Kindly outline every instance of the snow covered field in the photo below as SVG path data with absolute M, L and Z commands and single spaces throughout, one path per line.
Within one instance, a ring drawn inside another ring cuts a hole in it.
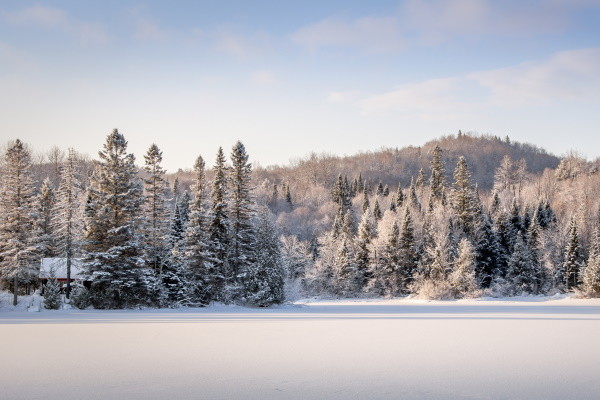
M 520 301 L 508 300 L 422 301 L 412 300 L 352 301 L 306 301 L 271 309 L 255 309 L 221 306 L 190 310 L 101 311 L 43 311 L 39 313 L 1 310 L 0 315 L 0 390 L 4 399 L 393 399 L 596 399 L 600 390 L 600 300 L 581 300 L 566 298 L 525 298 Z

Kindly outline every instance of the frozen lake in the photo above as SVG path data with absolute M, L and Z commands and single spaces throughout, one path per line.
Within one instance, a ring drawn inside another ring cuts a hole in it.
M 5 399 L 305 399 L 596 399 L 600 390 L 600 300 L 532 299 L 524 301 L 498 301 L 480 300 L 429 302 L 411 300 L 306 302 L 267 310 L 219 306 L 190 310 L 84 311 L 0 312 L 0 391 Z

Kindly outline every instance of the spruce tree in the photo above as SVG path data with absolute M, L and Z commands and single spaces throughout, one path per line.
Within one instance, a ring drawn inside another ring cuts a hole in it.
M 468 236 L 473 235 L 475 229 L 477 209 L 477 202 L 471 180 L 471 175 L 466 162 L 465 158 L 461 156 L 458 160 L 454 175 L 454 186 L 451 193 L 451 202 L 454 210 L 457 216 L 462 229 Z
M 409 286 L 412 284 L 414 275 L 416 271 L 419 262 L 416 246 L 416 241 L 410 209 L 407 207 L 404 213 L 402 224 L 398 239 L 398 262 L 399 266 L 397 270 L 395 279 L 397 283 L 396 286 L 399 291 L 398 294 L 407 294 Z
M 180 281 L 192 286 L 188 291 L 191 303 L 197 305 L 206 305 L 213 299 L 217 298 L 223 287 L 224 274 L 222 270 L 215 268 L 220 260 L 215 259 L 210 249 L 211 244 L 207 232 L 206 188 L 205 165 L 203 158 L 199 156 L 196 160 L 194 166 L 194 197 L 190 207 L 189 221 L 186 226 L 183 250 L 182 246 L 175 246 L 172 251 L 173 263 L 170 273 L 176 277 L 170 279 L 175 282 Z M 171 298 L 177 298 L 179 290 L 170 290 Z M 177 259 L 183 251 L 183 259 L 180 266 Z
M 44 308 L 49 309 L 55 310 L 60 309 L 62 304 L 62 300 L 60 292 L 60 288 L 57 280 L 54 268 L 51 268 L 48 277 L 47 282 L 44 288 L 44 295 L 43 293 L 44 301 Z
M 36 200 L 36 225 L 35 234 L 40 257 L 52 257 L 56 255 L 57 237 L 52 220 L 56 212 L 56 195 L 55 191 L 48 177 L 43 182 Z
M 213 168 L 214 174 L 211 196 L 211 207 L 209 217 L 209 225 L 208 227 L 210 256 L 213 263 L 215 281 L 211 289 L 214 299 L 226 302 L 232 301 L 236 295 L 237 290 L 234 272 L 229 263 L 230 245 L 230 222 L 227 203 L 228 196 L 227 173 L 226 160 L 221 146 L 217 153 L 217 157 L 216 162 Z
M 403 207 L 405 198 L 400 182 L 396 193 L 396 207 L 397 209 L 401 209 Z
M 567 240 L 567 245 L 565 249 L 564 260 L 562 268 L 564 275 L 563 279 L 566 291 L 574 289 L 578 284 L 578 278 L 583 264 L 576 221 L 574 217 L 572 217 L 570 222 Z
M 394 296 L 402 295 L 405 288 L 405 281 L 401 269 L 402 266 L 400 262 L 401 258 L 398 247 L 398 243 L 400 235 L 400 230 L 396 220 L 394 221 L 380 253 L 381 265 L 376 274 L 373 278 L 375 282 L 372 286 L 376 287 L 375 294 Z
M 77 156 L 73 149 L 69 149 L 67 158 L 61 167 L 60 172 L 60 181 L 57 196 L 56 212 L 53 219 L 58 238 L 57 245 L 57 254 L 66 259 L 67 274 L 66 297 L 70 299 L 71 289 L 71 274 L 72 260 L 78 253 L 83 233 L 82 212 L 80 205 L 82 198 L 81 184 L 76 171 Z
M 511 295 L 532 294 L 537 294 L 539 286 L 531 250 L 524 239 L 522 234 L 518 231 L 513 250 L 508 262 L 506 277 L 508 293 Z
M 38 252 L 33 235 L 34 223 L 33 215 L 34 211 L 34 189 L 30 170 L 31 166 L 31 154 L 25 145 L 18 139 L 7 148 L 2 165 L 2 177 L 0 184 L 0 275 L 5 286 L 12 285 L 13 297 L 13 305 L 17 305 L 17 298 L 19 290 L 19 284 L 32 282 L 37 280 Z
M 254 200 L 252 194 L 251 180 L 252 166 L 248 161 L 249 157 L 243 144 L 239 140 L 233 147 L 231 154 L 232 167 L 230 176 L 231 186 L 230 218 L 231 222 L 230 264 L 233 270 L 234 278 L 237 283 L 241 283 L 246 279 L 253 279 L 248 275 L 250 266 L 255 263 L 255 257 L 256 235 L 254 230 L 253 219 L 256 214 Z
M 588 258 L 586 265 L 581 274 L 581 292 L 588 297 L 600 297 L 600 230 L 597 226 L 594 230 Z
M 459 244 L 457 259 L 454 262 L 453 269 L 449 276 L 449 283 L 455 297 L 469 297 L 475 294 L 478 287 L 475 270 L 475 250 L 470 241 L 466 238 L 462 238 Z
M 168 222 L 169 215 L 167 205 L 168 183 L 164 177 L 166 171 L 161 167 L 162 157 L 162 152 L 156 144 L 152 144 L 144 156 L 145 163 L 143 168 L 148 176 L 144 179 L 145 195 L 144 213 L 145 217 L 144 238 L 147 264 L 153 268 L 155 274 L 160 274 L 167 255 L 167 250 L 165 243 L 167 238 Z
M 429 184 L 430 184 L 432 195 L 436 200 L 442 200 L 444 190 L 445 182 L 445 171 L 442 158 L 442 149 L 436 145 L 431 154 L 431 159 L 430 166 L 431 172 Z
M 377 222 L 378 221 L 381 220 L 382 216 L 383 218 L 383 213 L 379 204 L 378 198 L 377 200 L 376 198 L 375 201 L 373 211 L 373 216 Z
M 144 200 L 141 183 L 138 178 L 133 154 L 127 154 L 127 140 L 115 129 L 106 139 L 103 150 L 99 152 L 100 161 L 95 161 L 95 167 L 90 183 L 85 213 L 86 228 L 84 242 L 84 266 L 87 277 L 91 282 L 89 293 L 92 305 L 96 308 L 118 308 L 131 307 L 150 303 L 150 295 L 154 282 L 144 260 L 141 242 L 140 219 Z
M 275 304 L 281 304 L 284 300 L 284 276 L 285 272 L 283 262 L 277 230 L 272 216 L 268 210 L 263 210 L 258 216 L 257 225 L 255 229 L 256 233 L 256 246 L 255 261 L 249 266 L 244 284 L 245 300 L 252 305 L 262 307 L 266 307 Z
M 356 281 L 352 284 L 356 293 L 360 292 L 365 287 L 367 282 L 370 277 L 371 261 L 371 251 L 370 247 L 373 236 L 373 224 L 369 211 L 363 213 L 358 229 L 358 233 L 355 242 L 355 250 L 356 248 L 354 265 L 356 268 L 356 275 L 352 278 Z

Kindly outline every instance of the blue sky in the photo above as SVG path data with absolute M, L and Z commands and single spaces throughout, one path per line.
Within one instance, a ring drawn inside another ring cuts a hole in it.
M 41 151 L 56 145 L 95 155 L 101 147 L 106 134 L 116 127 L 125 135 L 138 160 L 153 141 L 164 151 L 164 165 L 170 170 L 190 167 L 199 153 L 211 164 L 219 144 L 229 149 L 238 138 L 244 142 L 254 162 L 264 165 L 283 163 L 314 151 L 348 155 L 363 150 L 421 144 L 436 137 L 461 130 L 498 135 L 533 143 L 561 155 L 572 149 L 590 158 L 600 157 L 600 0 L 495 1 L 483 0 L 333 1 L 101 1 L 4 1 L 0 1 L 0 136 L 5 140 L 20 138 Z

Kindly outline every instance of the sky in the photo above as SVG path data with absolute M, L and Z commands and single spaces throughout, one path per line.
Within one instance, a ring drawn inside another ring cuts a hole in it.
M 574 150 L 589 158 L 600 157 L 600 0 L 411 0 L 403 1 L 315 0 L 293 1 L 270 0 L 170 1 L 50 1 L 0 0 L 0 142 L 19 138 L 38 151 L 70 147 L 94 157 L 114 127 L 124 134 L 139 163 L 148 147 L 155 142 L 164 153 L 163 165 L 172 173 L 179 168 L 190 168 L 199 154 L 211 165 L 219 145 L 228 151 L 238 139 L 244 143 L 255 165 L 286 164 L 315 152 L 343 155 L 389 147 L 420 145 L 437 137 L 461 131 L 495 135 L 532 143 L 560 156 Z

